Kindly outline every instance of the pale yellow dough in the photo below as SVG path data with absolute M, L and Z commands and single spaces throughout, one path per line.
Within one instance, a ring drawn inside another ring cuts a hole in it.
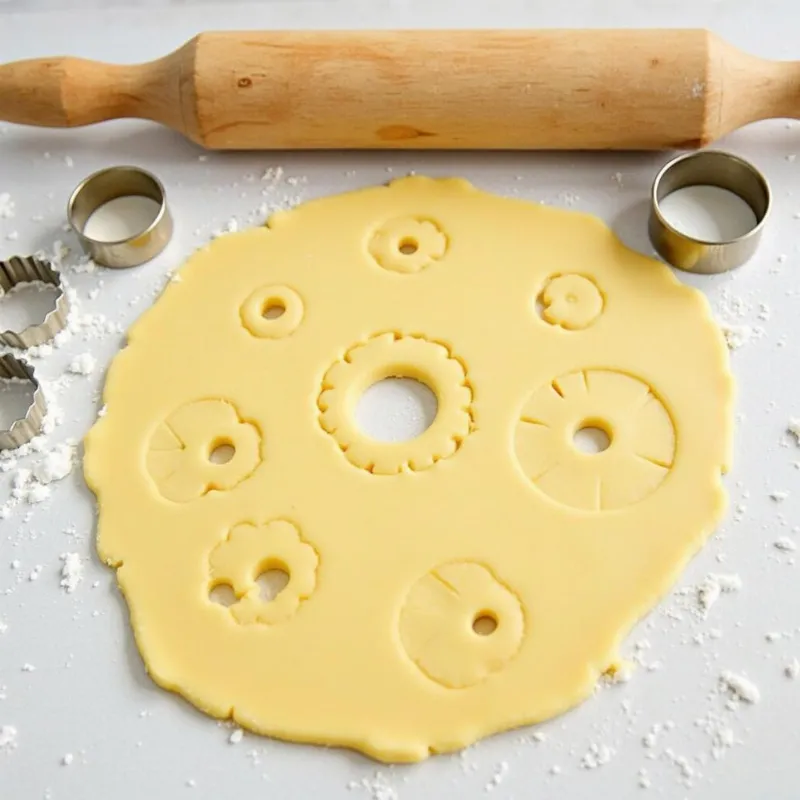
M 724 343 L 702 294 L 679 283 L 664 265 L 626 249 L 603 223 L 592 217 L 483 193 L 463 181 L 415 177 L 278 212 L 267 226 L 220 238 L 193 256 L 164 294 L 130 331 L 128 346 L 112 362 L 105 390 L 107 413 L 86 437 L 86 476 L 99 501 L 99 553 L 117 572 L 140 650 L 153 678 L 215 717 L 231 717 L 248 729 L 290 740 L 348 746 L 386 761 L 411 761 L 465 746 L 483 736 L 557 715 L 590 694 L 599 676 L 617 662 L 622 637 L 668 588 L 722 515 L 732 424 L 732 382 Z M 429 429 L 408 443 L 381 443 L 363 436 L 353 419 L 354 406 L 367 386 L 387 376 L 407 376 L 425 382 L 438 395 L 439 413 Z M 612 439 L 607 451 L 591 455 L 578 451 L 571 437 L 584 426 L 602 427 Z M 288 572 L 289 582 L 273 601 L 261 598 L 257 577 L 271 568 Z M 209 458 L 223 444 L 236 451 L 225 464 Z M 228 586 L 234 603 L 222 606 L 209 596 Z M 479 616 L 497 625 L 493 632 L 472 629 Z

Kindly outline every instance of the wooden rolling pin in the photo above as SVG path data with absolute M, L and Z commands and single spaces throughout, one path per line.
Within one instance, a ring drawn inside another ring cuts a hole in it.
M 355 148 L 448 149 L 649 149 L 698 147 L 748 123 L 768 118 L 800 116 L 800 62 L 771 62 L 742 53 L 704 30 L 477 31 L 317 32 L 226 32 L 201 34 L 170 55 L 153 62 L 131 66 L 110 65 L 67 57 L 23 61 L 0 66 L 0 119 L 23 124 L 63 127 L 79 126 L 117 118 L 146 118 L 174 128 L 205 147 L 219 149 Z

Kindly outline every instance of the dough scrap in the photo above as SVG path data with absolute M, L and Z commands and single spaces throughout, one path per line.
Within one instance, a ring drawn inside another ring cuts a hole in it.
M 104 393 L 107 411 L 86 437 L 85 472 L 99 504 L 98 553 L 117 570 L 140 651 L 154 680 L 212 715 L 281 739 L 351 747 L 384 761 L 414 761 L 468 745 L 491 733 L 547 719 L 588 697 L 600 675 L 618 662 L 621 639 L 666 591 L 721 517 L 726 499 L 721 480 L 730 460 L 733 391 L 727 349 L 701 292 L 680 284 L 666 266 L 629 250 L 595 217 L 483 193 L 464 181 L 412 177 L 279 212 L 263 227 L 219 238 L 192 256 L 155 305 L 134 326 L 109 371 Z M 392 375 L 421 379 L 438 395 L 439 413 L 430 428 L 411 442 L 378 442 L 361 433 L 351 417 L 360 394 L 373 382 Z M 610 444 L 602 453 L 582 453 L 572 440 L 577 430 L 593 425 L 607 432 Z M 258 575 L 271 568 L 286 571 L 289 583 L 273 600 L 259 594 Z M 210 458 L 220 445 L 233 451 L 224 464 Z M 215 590 L 226 587 L 230 601 L 217 603 Z

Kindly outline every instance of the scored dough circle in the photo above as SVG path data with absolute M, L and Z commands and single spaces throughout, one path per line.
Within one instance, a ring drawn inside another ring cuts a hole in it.
M 464 181 L 414 178 L 315 201 L 275 214 L 265 226 L 222 237 L 194 255 L 139 321 L 109 368 L 104 393 L 107 411 L 85 438 L 85 475 L 98 500 L 98 553 L 115 570 L 149 676 L 209 714 L 285 740 L 349 747 L 386 761 L 412 761 L 465 746 L 486 735 L 553 717 L 591 695 L 601 673 L 617 664 L 625 634 L 669 589 L 681 569 L 712 532 L 726 504 L 721 478 L 730 459 L 733 386 L 725 343 L 702 293 L 681 284 L 665 265 L 627 249 L 603 223 L 587 215 L 481 192 Z M 437 395 L 441 420 L 391 456 L 352 429 L 355 403 L 370 381 L 401 372 L 425 380 Z M 614 428 L 609 452 L 590 456 L 567 450 L 574 427 L 594 422 Z M 273 601 L 256 593 L 258 572 L 285 566 L 290 583 Z M 208 465 L 208 447 L 230 440 L 241 454 L 231 465 Z M 581 276 L 554 285 L 554 324 L 542 317 L 542 289 L 556 275 Z M 479 611 L 497 619 L 497 629 L 482 639 L 468 626 Z M 264 303 L 274 296 L 287 310 L 275 320 L 263 320 Z M 395 251 L 413 233 L 424 257 Z M 233 589 L 231 606 L 211 596 L 224 583 Z

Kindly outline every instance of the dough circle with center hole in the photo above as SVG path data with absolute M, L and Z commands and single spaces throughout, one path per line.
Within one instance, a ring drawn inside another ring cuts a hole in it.
M 413 761 L 466 746 L 484 735 L 558 715 L 591 694 L 598 677 L 617 661 L 624 634 L 668 589 L 723 513 L 722 476 L 730 457 L 733 386 L 724 342 L 702 294 L 679 283 L 666 266 L 629 250 L 596 218 L 481 192 L 463 181 L 414 177 L 280 211 L 263 227 L 220 238 L 193 256 L 156 304 L 130 329 L 128 346 L 113 360 L 103 395 L 108 411 L 87 436 L 85 470 L 99 503 L 98 552 L 117 571 L 141 653 L 154 680 L 213 715 L 282 739 L 351 747 L 385 761 Z M 422 379 L 439 395 L 439 421 L 414 441 L 384 443 L 359 434 L 351 416 L 365 386 L 387 375 Z M 601 453 L 581 453 L 572 440 L 581 424 L 607 429 L 612 444 Z M 271 602 L 256 590 L 260 573 L 284 569 L 290 582 Z M 546 314 L 536 303 L 557 276 L 550 303 L 565 287 L 569 305 Z M 208 462 L 209 447 L 231 441 L 237 452 L 226 465 Z M 264 320 L 264 302 L 276 296 L 286 302 L 282 317 Z M 223 583 L 232 587 L 229 607 L 208 596 Z M 398 253 L 397 242 L 408 236 L 419 243 L 415 254 Z M 497 622 L 491 634 L 472 627 L 481 616 Z

